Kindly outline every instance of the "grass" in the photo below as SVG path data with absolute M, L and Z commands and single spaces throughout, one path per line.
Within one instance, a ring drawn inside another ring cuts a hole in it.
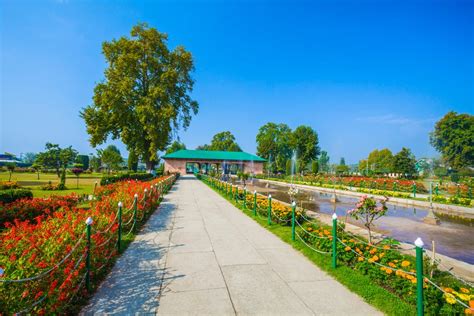
M 59 183 L 59 179 L 56 174 L 46 173 L 40 173 L 39 180 L 37 173 L 16 173 L 14 172 L 11 177 L 11 181 L 16 181 L 20 186 L 31 189 L 34 197 L 46 197 L 52 195 L 68 195 L 74 193 L 79 195 L 86 194 L 92 194 L 94 189 L 95 181 L 99 182 L 102 177 L 101 173 L 82 174 L 79 178 L 72 174 L 68 174 L 66 178 L 66 184 L 67 190 L 60 190 L 54 191 L 42 190 L 41 186 L 48 184 L 51 180 L 52 185 L 53 184 Z M 0 181 L 9 181 L 9 172 L 0 172 Z
M 226 195 L 209 185 L 211 188 L 262 226 L 299 251 L 315 264 L 334 278 L 350 290 L 360 296 L 367 302 L 387 315 L 412 315 L 416 314 L 416 307 L 405 302 L 399 297 L 380 286 L 372 282 L 369 276 L 360 273 L 346 266 L 342 265 L 333 270 L 331 263 L 331 256 L 319 254 L 306 247 L 301 241 L 291 241 L 291 228 L 288 226 L 283 226 L 278 224 L 268 225 L 267 220 L 252 215 L 251 211 L 243 209 L 240 203 L 237 204 Z

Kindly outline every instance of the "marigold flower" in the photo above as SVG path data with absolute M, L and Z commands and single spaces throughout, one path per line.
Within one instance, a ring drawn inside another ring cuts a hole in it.
M 383 249 L 390 249 L 390 246 L 386 245 L 385 246 L 384 244 Z
M 351 249 L 351 247 L 347 246 L 345 247 L 345 251 L 350 251 Z
M 466 293 L 466 294 L 470 292 L 469 289 L 461 287 L 460 290 L 461 292 Z
M 392 274 L 393 272 L 393 270 L 389 268 L 386 268 L 385 271 L 387 274 Z
M 402 261 L 401 265 L 402 267 L 406 267 L 410 265 L 411 263 L 409 261 L 405 260 L 403 261 Z
M 470 296 L 465 294 L 459 293 L 457 293 L 457 295 L 461 300 L 465 301 L 469 301 L 470 297 Z
M 393 262 L 389 262 L 388 265 L 393 268 L 397 267 L 396 266 Z
M 456 303 L 456 301 L 454 295 L 450 293 L 446 293 L 445 295 L 446 301 L 447 303 L 451 304 L 451 305 Z
M 359 257 L 358 260 L 359 262 L 364 261 L 364 258 L 363 257 Z
M 448 293 L 452 293 L 454 290 L 452 288 L 446 287 L 445 286 L 444 291 Z

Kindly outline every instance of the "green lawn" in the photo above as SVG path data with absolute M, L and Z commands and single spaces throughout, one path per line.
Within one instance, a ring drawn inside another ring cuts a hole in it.
M 56 174 L 47 173 L 49 174 L 40 173 L 39 180 L 37 173 L 13 173 L 10 181 L 16 181 L 20 186 L 31 189 L 35 197 L 43 197 L 53 195 L 67 195 L 72 193 L 83 194 L 92 194 L 96 180 L 99 184 L 102 176 L 101 173 L 84 174 L 80 176 L 78 180 L 74 174 L 67 174 L 66 182 L 67 190 L 55 191 L 50 191 L 42 190 L 41 186 L 48 184 L 50 181 L 54 184 L 59 182 L 59 179 Z M 9 181 L 9 172 L 0 172 L 0 181 Z

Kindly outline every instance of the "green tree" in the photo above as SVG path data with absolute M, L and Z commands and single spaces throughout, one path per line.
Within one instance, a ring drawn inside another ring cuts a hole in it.
M 196 150 L 211 150 L 209 145 L 207 144 L 203 144 L 205 145 L 200 145 L 196 147 Z
M 235 136 L 229 131 L 226 131 L 215 134 L 212 139 L 208 150 L 219 151 L 229 151 L 238 152 L 242 151 L 240 147 L 236 142 L 235 140 Z
M 345 158 L 343 157 L 341 157 L 339 165 L 336 166 L 336 172 L 338 175 L 347 174 L 349 172 L 349 168 L 346 164 L 345 162 Z
M 415 166 L 416 160 L 414 156 L 411 152 L 410 149 L 403 147 L 400 152 L 395 155 L 393 159 L 393 166 L 394 172 L 403 174 L 404 175 L 410 177 L 416 175 L 416 170 Z
M 288 159 L 286 162 L 286 175 L 292 175 L 292 163 L 291 159 Z
M 330 168 L 329 164 L 330 158 L 327 152 L 322 150 L 319 159 L 319 167 L 321 171 L 325 172 L 329 172 L 329 168 Z
M 109 145 L 109 146 L 102 150 L 98 150 L 98 155 L 100 158 L 101 162 L 105 165 L 108 172 L 109 174 L 111 170 L 117 170 L 120 168 L 120 164 L 123 163 L 123 159 L 118 148 L 117 147 L 113 145 Z
M 101 163 L 100 157 L 99 157 L 92 155 L 91 154 L 90 163 L 90 168 L 95 171 L 97 172 L 100 171 L 101 165 L 102 167 L 102 161 Z
M 40 175 L 41 165 L 37 163 L 33 163 L 32 166 L 33 170 L 34 169 L 37 174 L 37 180 L 41 179 L 40 178 Z
M 358 165 L 358 169 L 361 174 L 366 175 L 366 176 L 371 174 L 370 165 L 369 167 L 368 160 L 366 159 L 362 159 L 364 160 L 360 160 Z
M 174 141 L 166 150 L 166 154 L 169 154 L 177 151 L 186 149 L 186 148 L 185 144 L 178 141 Z
M 5 165 L 9 173 L 9 181 L 11 181 L 11 179 L 13 172 L 14 171 L 16 167 L 16 163 L 12 162 L 7 162 Z
M 283 172 L 286 168 L 287 160 L 291 158 L 292 154 L 291 143 L 291 129 L 285 124 L 278 124 L 270 122 L 260 127 L 256 137 L 257 149 L 257 155 L 268 160 L 272 160 L 274 169 Z
M 129 152 L 128 161 L 127 160 L 128 166 L 128 170 L 130 170 L 136 172 L 138 169 L 138 157 L 133 150 Z
M 460 169 L 474 166 L 474 116 L 469 114 L 458 114 L 455 112 L 449 112 L 435 124 L 435 129 L 430 135 L 430 141 L 433 147 L 441 153 L 444 161 L 450 166 L 455 169 Z
M 393 168 L 393 154 L 389 149 L 385 148 L 386 149 L 378 150 L 376 149 L 369 154 L 368 158 L 368 162 L 370 170 L 377 174 L 390 173 Z
M 311 164 L 311 170 L 312 174 L 316 175 L 319 171 L 319 164 L 317 160 L 313 160 Z
M 38 154 L 36 158 L 36 162 L 42 166 L 47 169 L 55 169 L 57 174 L 60 179 L 60 188 L 65 188 L 66 176 L 66 171 L 67 167 L 75 161 L 77 155 L 77 151 L 70 146 L 65 148 L 61 148 L 58 144 L 46 143 L 46 151 Z
M 149 27 L 145 24 L 138 24 L 132 28 L 130 38 L 122 37 L 117 40 L 103 43 L 102 50 L 108 65 L 105 71 L 105 80 L 96 85 L 94 91 L 93 104 L 83 109 L 81 116 L 85 121 L 90 138 L 90 143 L 94 147 L 107 141 L 109 135 L 114 139 L 121 139 L 129 151 L 134 151 L 146 164 L 148 170 L 152 170 L 158 159 L 157 152 L 165 149 L 170 140 L 172 133 L 182 127 L 186 129 L 189 125 L 193 115 L 198 113 L 198 103 L 191 98 L 190 94 L 193 88 L 194 82 L 191 76 L 194 67 L 192 55 L 181 46 L 171 51 L 167 46 L 167 35 Z
M 81 167 L 83 171 L 89 169 L 90 161 L 90 159 L 88 155 L 77 155 L 75 163 L 83 165 Z
M 299 166 L 300 172 L 304 172 L 306 168 L 310 161 L 316 159 L 320 152 L 318 136 L 316 132 L 310 126 L 301 125 L 296 128 L 293 132 L 291 138 L 291 143 L 294 150 L 296 150 L 297 158 L 299 162 Z

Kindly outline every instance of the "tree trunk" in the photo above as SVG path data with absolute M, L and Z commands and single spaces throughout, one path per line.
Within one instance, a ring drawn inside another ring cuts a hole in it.
M 154 168 L 154 167 L 156 163 L 153 161 L 146 161 L 146 168 L 148 173 L 151 173 Z

